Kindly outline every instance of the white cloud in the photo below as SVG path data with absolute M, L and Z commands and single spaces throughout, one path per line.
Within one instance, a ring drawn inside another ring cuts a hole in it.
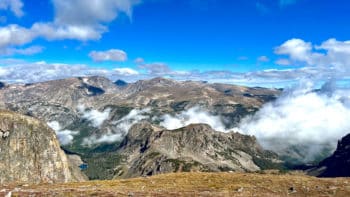
M 60 40 L 69 39 L 82 41 L 95 40 L 99 40 L 102 36 L 102 34 L 108 31 L 107 24 L 117 18 L 120 13 L 125 13 L 130 17 L 132 13 L 132 7 L 141 2 L 138 0 L 92 0 L 88 3 L 84 0 L 53 0 L 53 4 L 55 9 L 55 16 L 53 21 L 41 22 L 34 23 L 30 28 L 22 27 L 14 24 L 3 27 L 0 28 L 0 49 L 4 50 L 8 47 L 17 46 L 21 46 L 29 43 L 38 38 L 43 38 L 49 40 Z M 24 14 L 21 10 L 23 3 L 19 0 L 2 0 L 0 3 L 0 9 L 10 9 L 19 16 Z
M 87 4 L 86 0 L 53 0 L 55 11 L 55 23 L 63 25 L 94 25 L 103 23 L 107 23 L 112 21 L 121 13 L 126 13 L 130 18 L 132 14 L 132 7 L 141 2 L 138 0 L 91 0 Z
M 144 109 L 133 109 L 133 110 L 129 112 L 129 114 L 117 121 L 110 123 L 112 124 L 111 129 L 107 131 L 108 132 L 100 136 L 98 136 L 94 135 L 84 139 L 83 141 L 83 145 L 87 145 L 90 146 L 94 144 L 105 143 L 112 143 L 117 141 L 121 141 L 123 138 L 128 132 L 131 127 L 135 124 L 143 120 L 150 118 L 148 114 L 149 114 L 151 110 L 150 108 L 146 108 Z
M 30 42 L 34 39 L 36 35 L 29 29 L 24 28 L 17 25 L 7 25 L 9 26 L 1 27 L 0 28 L 0 48 L 4 48 L 10 46 L 18 46 L 26 44 Z
M 0 67 L 0 78 L 4 78 L 3 77 L 8 75 L 9 73 L 9 71 L 7 69 Z
M 77 25 L 58 25 L 54 23 L 36 23 L 31 27 L 30 32 L 31 30 L 32 34 L 36 36 L 36 38 L 40 37 L 44 38 L 48 40 L 62 40 L 67 39 L 84 41 L 93 40 L 98 40 L 101 38 L 101 34 L 107 31 L 107 28 L 103 26 L 99 26 Z
M 50 127 L 54 130 L 58 138 L 61 145 L 67 145 L 71 144 L 73 140 L 75 135 L 79 134 L 79 132 L 77 131 L 66 130 L 62 130 L 61 126 L 60 125 L 57 121 L 51 121 L 53 122 L 49 122 L 48 125 Z
M 171 130 L 176 129 L 192 124 L 197 124 L 202 123 L 210 125 L 214 130 L 223 132 L 226 130 L 219 116 L 216 116 L 212 115 L 203 109 L 202 109 L 198 107 L 194 107 L 173 116 L 167 114 L 160 118 L 163 120 L 160 123 L 160 125 L 166 128 Z
M 333 38 L 323 42 L 321 45 L 314 45 L 310 42 L 306 42 L 300 39 L 292 39 L 287 41 L 280 46 L 275 49 L 276 54 L 288 56 L 287 60 L 292 64 L 297 65 L 301 65 L 305 67 L 309 67 L 326 68 L 329 70 L 333 69 L 333 75 L 339 75 L 339 73 L 343 73 L 349 76 L 350 67 L 348 66 L 350 63 L 350 41 L 339 41 Z M 320 73 L 321 75 L 324 73 Z
M 23 9 L 22 11 L 23 6 L 23 2 L 20 0 L 1 0 L 0 3 L 0 10 L 11 10 L 16 17 L 22 17 L 24 14 Z
M 275 49 L 275 53 L 281 55 L 286 55 L 290 56 L 291 59 L 298 61 L 304 61 L 310 64 L 312 64 L 312 60 L 311 58 L 312 54 L 311 52 L 312 48 L 312 44 L 310 42 L 306 42 L 300 39 L 292 39 L 287 41 L 280 46 Z
M 139 75 L 139 72 L 130 68 L 115 68 L 114 71 L 119 75 L 126 76 Z
M 89 53 L 89 55 L 93 60 L 98 62 L 105 61 L 117 61 L 122 62 L 127 60 L 127 56 L 126 52 L 123 51 L 118 49 L 109 49 L 111 50 L 103 51 L 93 51 Z
M 111 109 L 106 109 L 102 112 L 99 111 L 94 109 L 86 109 L 85 106 L 81 105 L 79 105 L 78 108 L 79 114 L 80 112 L 82 114 L 82 118 L 86 119 L 91 122 L 92 126 L 96 127 L 97 128 L 101 127 L 101 126 L 109 117 L 109 116 Z
M 322 148 L 326 147 L 328 143 L 334 149 L 338 140 L 350 131 L 350 122 L 347 120 L 350 115 L 350 107 L 349 103 L 350 99 L 348 90 L 337 90 L 334 86 L 327 84 L 318 92 L 313 91 L 316 85 L 309 81 L 302 81 L 300 86 L 294 89 L 286 90 L 283 95 L 279 97 L 276 101 L 264 105 L 257 113 L 242 120 L 240 124 L 239 131 L 247 134 L 256 136 L 265 148 L 271 149 L 279 153 L 284 153 L 292 146 L 305 148 L 304 156 L 305 161 L 311 161 L 316 158 L 316 155 L 320 153 Z

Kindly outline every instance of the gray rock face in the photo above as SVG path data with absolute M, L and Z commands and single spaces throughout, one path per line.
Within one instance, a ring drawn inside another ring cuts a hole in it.
M 259 161 L 264 161 L 265 163 L 278 164 L 277 155 L 271 152 L 263 150 L 258 144 L 255 138 L 237 133 L 223 133 L 215 131 L 208 125 L 202 124 L 191 125 L 177 130 L 165 130 L 145 122 L 135 125 L 131 128 L 127 136 L 120 146 L 119 154 L 126 156 L 126 161 L 123 165 L 116 167 L 116 178 L 123 177 L 123 178 L 152 175 L 163 173 L 186 171 L 211 171 L 215 172 L 222 171 L 239 171 L 243 172 L 250 171 L 257 171 L 264 167 L 260 165 Z
M 27 182 L 31 183 L 46 182 L 59 182 L 78 181 L 74 179 L 69 168 L 69 163 L 65 154 L 61 149 L 58 141 L 53 131 L 43 123 L 36 119 L 22 115 L 7 111 L 0 111 L 0 183 L 17 182 Z

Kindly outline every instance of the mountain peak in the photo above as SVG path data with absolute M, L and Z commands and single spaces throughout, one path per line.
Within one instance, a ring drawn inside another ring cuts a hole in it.
M 253 137 L 235 133 L 224 133 L 216 131 L 206 124 L 192 124 L 182 128 L 174 130 L 169 130 L 155 126 L 146 122 L 142 122 L 131 127 L 127 136 L 121 144 L 119 154 L 123 155 L 127 158 L 126 162 L 117 171 L 117 177 L 132 177 L 174 172 L 189 171 L 255 171 L 263 169 L 269 165 L 276 165 L 277 155 L 268 151 L 262 150 Z M 262 163 L 267 166 L 261 166 Z
M 114 84 L 120 87 L 124 87 L 128 85 L 128 83 L 126 81 L 119 79 L 115 81 Z

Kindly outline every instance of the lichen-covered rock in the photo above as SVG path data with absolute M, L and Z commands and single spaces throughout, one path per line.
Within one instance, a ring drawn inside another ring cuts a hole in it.
M 69 167 L 69 163 L 66 155 L 61 149 L 58 141 L 53 131 L 44 123 L 36 119 L 26 116 L 14 113 L 14 112 L 0 110 L 0 184 L 12 182 L 27 182 L 31 183 L 46 182 L 59 182 L 78 181 L 73 177 Z

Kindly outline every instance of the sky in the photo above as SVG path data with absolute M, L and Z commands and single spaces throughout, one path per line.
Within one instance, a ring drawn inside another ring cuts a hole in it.
M 306 78 L 322 81 L 334 79 L 345 85 L 349 84 L 350 72 L 350 2 L 346 0 L 170 0 L 43 0 L 34 2 L 29 0 L 0 0 L 0 80 L 9 83 L 29 83 L 76 76 L 97 75 L 105 76 L 113 80 L 120 79 L 132 82 L 141 79 L 147 79 L 155 77 L 165 77 L 180 80 L 195 80 L 256 86 L 283 87 Z

